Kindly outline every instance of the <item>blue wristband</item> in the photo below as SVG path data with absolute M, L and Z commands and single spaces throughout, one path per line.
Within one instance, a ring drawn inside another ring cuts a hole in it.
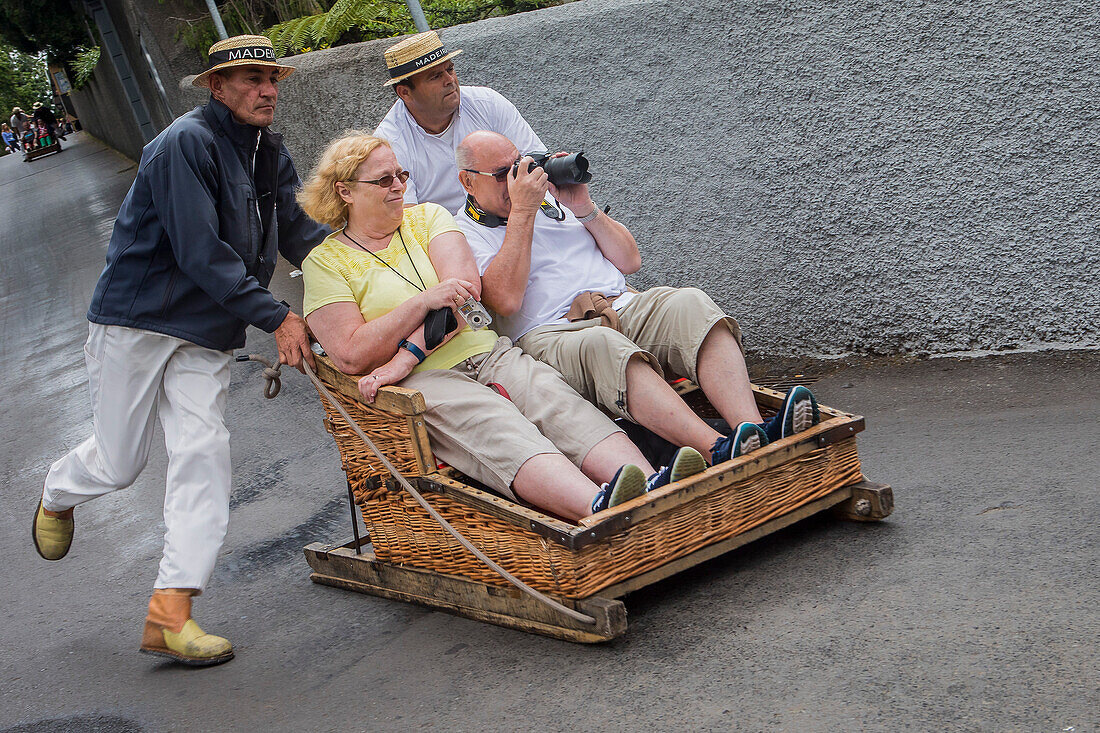
M 418 364 L 423 362 L 427 357 L 424 351 L 419 347 L 406 339 L 403 339 L 399 344 L 399 348 L 404 348 L 415 356 L 418 360 Z

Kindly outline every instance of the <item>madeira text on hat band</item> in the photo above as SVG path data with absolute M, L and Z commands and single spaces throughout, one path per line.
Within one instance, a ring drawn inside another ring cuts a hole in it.
M 220 50 L 209 54 L 209 58 L 212 65 L 216 65 L 232 61 L 237 61 L 249 59 L 274 62 L 276 58 L 275 53 L 273 48 L 269 46 L 246 46 L 244 47 Z
M 395 78 L 415 71 L 440 59 L 448 53 L 445 48 L 439 48 L 430 53 L 397 66 L 389 69 L 390 77 Z

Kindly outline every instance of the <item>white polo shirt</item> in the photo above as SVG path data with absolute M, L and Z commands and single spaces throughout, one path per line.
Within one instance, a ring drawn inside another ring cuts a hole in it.
M 565 213 L 565 220 L 557 221 L 541 211 L 536 215 L 532 243 L 530 272 L 526 291 L 519 311 L 511 317 L 494 316 L 493 329 L 515 341 L 534 328 L 548 324 L 566 322 L 564 317 L 576 297 L 585 292 L 598 292 L 608 297 L 618 296 L 628 290 L 624 276 L 600 251 L 594 238 L 568 209 L 548 199 Z M 487 227 L 474 221 L 460 208 L 455 214 L 456 223 L 465 236 L 475 257 L 479 271 L 483 275 L 503 244 L 506 226 Z M 633 295 L 629 293 L 615 301 L 615 309 L 620 310 Z
M 447 130 L 434 136 L 420 127 L 400 99 L 394 103 L 374 133 L 390 142 L 400 165 L 411 173 L 404 198 L 407 205 L 429 202 L 439 203 L 450 212 L 462 207 L 466 195 L 458 179 L 458 172 L 454 154 L 457 147 L 466 136 L 475 131 L 488 130 L 507 136 L 521 153 L 546 148 L 512 103 L 496 91 L 486 87 L 460 86 L 460 104 Z

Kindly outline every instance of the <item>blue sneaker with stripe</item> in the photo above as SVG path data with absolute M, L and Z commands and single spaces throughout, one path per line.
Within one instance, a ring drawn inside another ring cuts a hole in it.
M 790 436 L 807 429 L 820 422 L 820 410 L 815 398 L 809 389 L 801 385 L 797 385 L 788 392 L 777 414 L 761 425 L 771 442 Z
M 715 465 L 733 459 L 757 449 L 769 443 L 768 436 L 760 426 L 752 422 L 741 422 L 730 435 L 719 438 L 711 449 L 712 458 L 710 464 Z
M 593 514 L 618 505 L 645 493 L 646 483 L 646 477 L 642 469 L 633 464 L 624 464 L 615 474 L 609 482 L 603 485 L 592 501 L 591 508 Z
M 668 466 L 664 466 L 653 474 L 647 479 L 645 489 L 647 493 L 656 489 L 681 480 L 690 476 L 700 473 L 706 469 L 706 463 L 702 455 L 695 448 L 681 447 L 676 453 L 672 461 Z

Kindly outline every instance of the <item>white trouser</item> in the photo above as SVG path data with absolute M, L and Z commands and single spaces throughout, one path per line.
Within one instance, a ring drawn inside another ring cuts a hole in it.
M 231 473 L 229 434 L 223 419 L 230 376 L 231 354 L 202 347 L 178 338 L 149 331 L 91 323 L 85 351 L 93 409 L 93 435 L 52 465 L 45 482 L 43 507 L 58 512 L 120 488 L 129 487 L 145 467 L 158 414 L 165 436 L 168 461 L 164 507 L 165 534 L 163 555 L 154 588 L 193 588 L 202 592 L 211 575 L 228 526 Z

